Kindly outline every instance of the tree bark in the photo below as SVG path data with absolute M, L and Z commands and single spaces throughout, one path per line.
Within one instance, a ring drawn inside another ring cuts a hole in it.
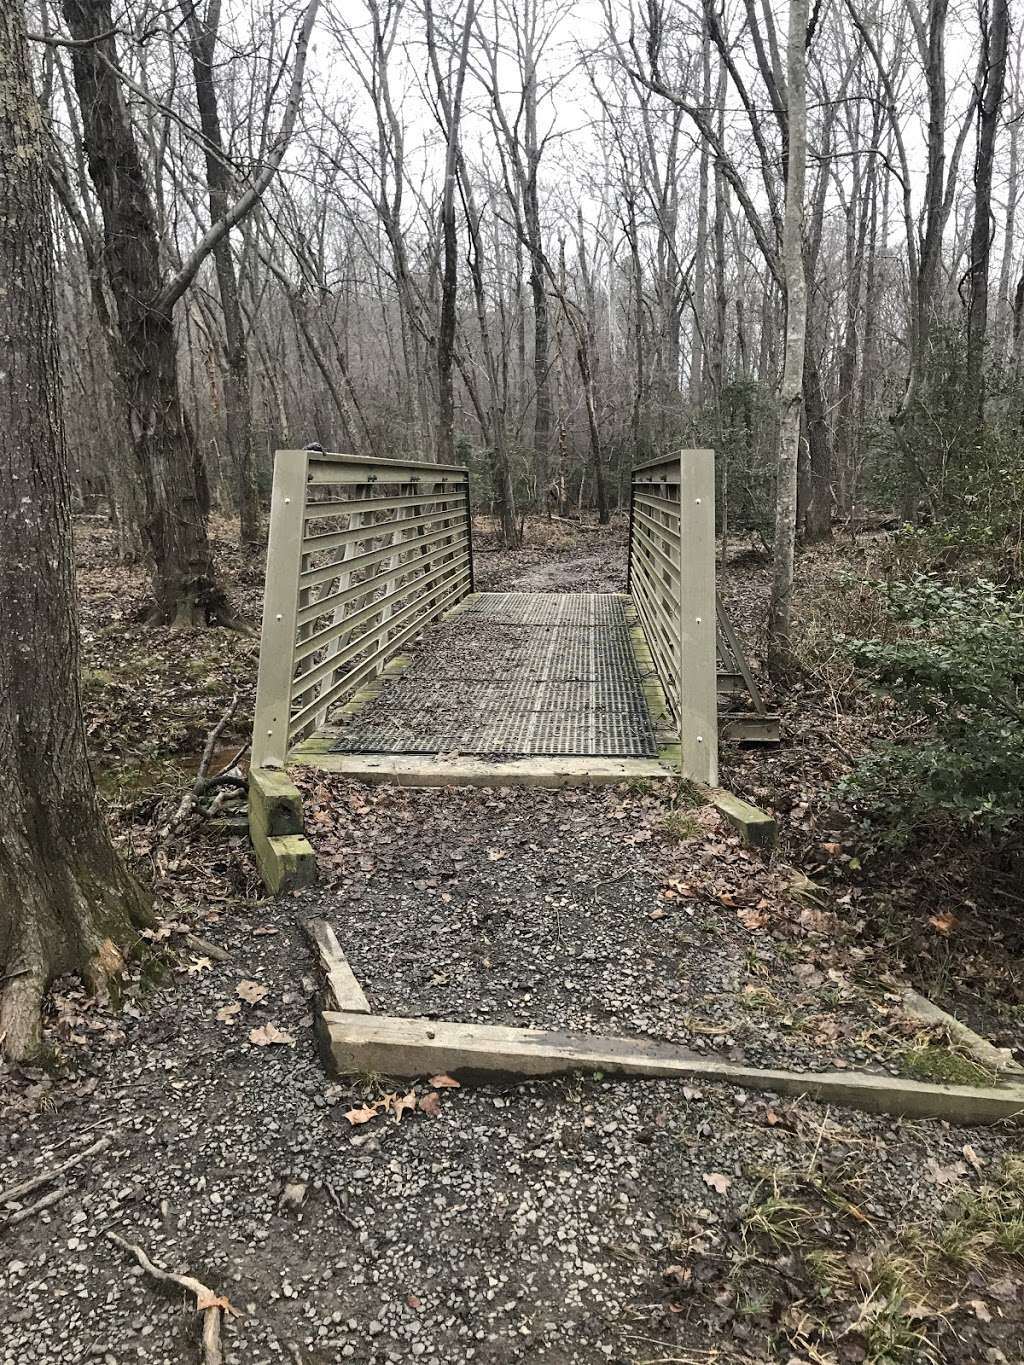
M 42 1042 L 40 1007 L 46 985 L 57 975 L 74 971 L 95 989 L 104 989 L 118 973 L 136 938 L 132 923 L 148 920 L 146 898 L 121 866 L 99 812 L 88 764 L 78 688 L 79 646 L 75 599 L 67 453 L 63 423 L 46 146 L 43 119 L 31 85 L 23 11 L 17 0 L 0 2 L 0 340 L 6 361 L 0 370 L 0 690 L 0 768 L 4 782 L 3 836 L 0 840 L 0 1045 L 8 1057 L 23 1061 L 39 1053 Z
M 768 671 L 774 681 L 783 681 L 791 673 L 794 663 L 792 639 L 792 610 L 796 524 L 797 481 L 807 317 L 807 299 L 803 243 L 803 229 L 807 123 L 805 43 L 810 0 L 791 0 L 787 49 L 787 104 L 786 189 L 782 252 L 786 292 L 786 329 L 784 365 L 780 394 L 780 427 L 777 475 L 773 575 L 768 627 Z
M 985 355 L 988 321 L 989 269 L 992 237 L 991 209 L 994 148 L 1005 84 L 1009 23 L 1008 0 L 992 0 L 991 17 L 982 35 L 985 52 L 985 78 L 978 105 L 978 141 L 974 172 L 975 199 L 969 271 L 969 295 L 967 349 L 967 395 L 972 407 L 976 433 L 980 436 L 984 423 L 985 391 Z M 1015 193 L 1016 185 L 1010 185 L 1010 193 Z
M 213 249 L 225 338 L 224 402 L 226 439 L 235 477 L 238 502 L 240 539 L 243 546 L 254 546 L 260 541 L 260 512 L 253 447 L 252 404 L 248 354 L 237 280 L 229 233 L 224 234 Z M 184 0 L 200 123 L 205 140 L 204 148 L 211 223 L 217 222 L 228 213 L 233 179 L 226 160 L 213 67 L 219 25 L 220 0 L 211 0 L 205 20 L 200 19 L 196 9 Z
M 227 601 L 215 573 L 208 535 L 209 492 L 206 471 L 180 400 L 173 306 L 160 306 L 162 280 L 155 215 L 119 77 L 110 0 L 63 0 L 64 15 L 77 45 L 71 49 L 74 79 L 81 109 L 89 172 L 100 204 L 104 226 L 104 263 L 117 309 L 117 353 L 127 412 L 129 444 L 144 496 L 143 532 L 153 567 L 154 620 L 181 627 L 229 621 Z

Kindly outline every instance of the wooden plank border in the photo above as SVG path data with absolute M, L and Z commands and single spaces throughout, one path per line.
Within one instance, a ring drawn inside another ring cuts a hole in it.
M 902 1117 L 938 1119 L 965 1124 L 1002 1122 L 1024 1116 L 1024 1085 L 1000 1085 L 979 1087 L 944 1085 L 860 1072 L 804 1072 L 759 1068 L 701 1056 L 675 1045 L 639 1038 L 600 1036 L 489 1025 L 451 1023 L 430 1019 L 323 1012 L 320 1032 L 326 1067 L 338 1076 L 366 1073 L 413 1078 L 443 1072 L 466 1083 L 529 1080 L 583 1073 L 726 1083 L 744 1089 L 808 1099 Z

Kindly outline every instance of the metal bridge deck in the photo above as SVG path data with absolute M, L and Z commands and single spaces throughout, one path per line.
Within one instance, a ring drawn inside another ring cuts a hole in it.
M 659 751 L 630 634 L 629 597 L 615 594 L 477 593 L 461 610 L 432 627 L 408 668 L 335 732 L 330 751 L 346 754 L 456 754 L 500 757 L 565 756 L 653 758 Z

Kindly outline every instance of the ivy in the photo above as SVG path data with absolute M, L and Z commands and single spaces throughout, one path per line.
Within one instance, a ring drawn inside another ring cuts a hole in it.
M 1024 598 L 982 579 L 968 585 L 950 584 L 931 574 L 918 574 L 907 582 L 879 585 L 895 637 L 845 641 L 854 661 L 876 687 L 891 696 L 898 709 L 911 720 L 911 737 L 878 745 L 842 783 L 842 795 L 862 811 L 887 843 L 904 843 L 921 828 L 944 820 L 966 831 L 987 836 L 1003 835 L 1021 823 L 1024 809 Z

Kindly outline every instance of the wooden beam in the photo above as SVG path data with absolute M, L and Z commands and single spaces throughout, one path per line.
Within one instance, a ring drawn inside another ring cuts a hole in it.
M 581 1072 L 724 1083 L 746 1089 L 814 1100 L 880 1113 L 917 1118 L 933 1118 L 968 1124 L 996 1122 L 1024 1114 L 1024 1087 L 1018 1085 L 977 1087 L 943 1085 L 859 1072 L 802 1072 L 759 1068 L 698 1055 L 677 1046 L 639 1038 L 607 1037 L 496 1026 L 325 1012 L 320 1023 L 326 1063 L 335 1074 L 377 1073 L 399 1078 L 445 1073 L 467 1083 L 533 1079 Z
M 718 780 L 717 657 L 716 620 L 715 478 L 714 457 L 712 450 L 684 450 L 680 456 L 680 577 L 679 626 L 681 643 L 679 673 L 680 735 L 683 775 L 715 787 Z
M 329 1012 L 367 1014 L 371 1012 L 369 1003 L 344 954 L 331 925 L 323 918 L 312 918 L 304 922 L 304 928 L 317 954 L 319 966 L 324 976 L 327 986 L 325 1005 Z
M 304 509 L 307 482 L 308 454 L 304 451 L 278 452 L 275 458 L 261 638 L 252 743 L 252 766 L 282 768 L 288 745 L 288 727 L 299 602 L 299 580 Z

